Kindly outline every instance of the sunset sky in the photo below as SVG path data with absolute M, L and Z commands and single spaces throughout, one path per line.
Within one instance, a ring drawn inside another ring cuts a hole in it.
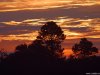
M 35 39 L 38 34 L 38 32 L 42 25 L 46 23 L 48 21 L 55 21 L 63 30 L 66 36 L 66 40 L 65 40 L 62 45 L 66 50 L 71 50 L 71 48 L 75 43 L 79 42 L 80 38 L 85 37 L 87 38 L 94 43 L 94 47 L 95 46 L 100 50 L 100 12 L 100 0 L 0 0 L 0 48 L 3 48 L 9 52 L 13 52 L 15 47 L 16 46 L 23 43 L 27 43 L 28 44 Z M 69 52 L 71 51 L 67 51 Z

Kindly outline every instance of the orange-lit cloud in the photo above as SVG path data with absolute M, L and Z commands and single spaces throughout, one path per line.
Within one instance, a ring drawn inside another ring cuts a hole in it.
M 17 25 L 21 23 L 22 22 L 11 21 L 9 22 L 1 22 L 8 25 Z
M 0 40 L 35 40 L 38 33 L 37 32 L 37 31 L 34 32 L 26 34 L 13 35 L 7 35 L 3 36 L 3 35 L 0 36 Z M 26 29 L 26 31 L 27 31 L 27 30 Z M 20 32 L 21 32 L 21 31 L 20 30 Z
M 70 7 L 68 8 L 72 7 L 83 6 L 88 6 L 100 4 L 100 1 L 98 0 L 1 0 L 0 5 L 0 12 L 11 11 L 25 10 L 40 9 L 56 8 L 61 7 L 68 7 L 66 8 Z
M 0 35 L 1 33 L 0 38 L 1 38 L 0 40 L 33 40 L 37 37 L 35 36 L 38 35 L 38 32 L 42 25 L 48 21 L 53 21 L 57 22 L 57 23 L 63 30 L 65 35 L 67 36 L 66 39 L 73 39 L 85 37 L 92 38 L 99 38 L 100 36 L 100 24 L 99 20 L 100 20 L 99 18 L 89 19 L 85 19 L 73 18 L 61 17 L 57 17 L 59 18 L 49 20 L 41 18 L 39 19 L 29 19 L 19 22 L 13 21 L 5 22 L 1 22 L 1 25 L 4 24 L 5 24 L 5 27 L 3 27 L 1 26 L 0 31 L 1 31 Z M 5 36 L 2 36 L 3 35 Z

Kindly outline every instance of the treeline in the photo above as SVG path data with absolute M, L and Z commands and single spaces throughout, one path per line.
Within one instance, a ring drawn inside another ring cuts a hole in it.
M 86 38 L 81 38 L 79 43 L 74 45 L 73 45 L 72 49 L 73 53 L 66 61 L 66 55 L 65 57 L 63 53 L 64 49 L 65 48 L 62 48 L 61 44 L 65 39 L 66 37 L 63 32 L 61 28 L 54 22 L 47 22 L 46 24 L 42 26 L 38 34 L 37 39 L 33 41 L 30 45 L 24 44 L 18 45 L 16 48 L 15 53 L 9 55 L 4 59 L 1 60 L 0 65 L 2 70 L 2 75 L 8 74 L 17 75 L 43 75 L 41 74 L 50 75 L 61 75 L 78 74 L 76 75 L 81 74 L 79 75 L 88 73 L 99 72 L 100 70 L 100 57 L 95 55 L 98 53 L 98 49 L 95 47 L 94 47 L 92 42 L 87 40 Z

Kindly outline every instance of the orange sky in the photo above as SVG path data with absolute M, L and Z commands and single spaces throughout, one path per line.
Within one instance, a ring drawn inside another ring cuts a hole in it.
M 10 11 L 26 10 L 29 9 L 27 10 L 38 9 L 44 9 L 53 8 L 66 6 L 69 7 L 70 5 L 70 7 L 74 6 L 78 6 L 76 5 L 81 6 L 79 5 L 84 6 L 88 6 L 98 4 L 100 4 L 100 0 L 0 0 L 1 2 L 0 3 L 0 7 L 1 11 L 0 9 L 1 12 Z
M 99 11 L 100 5 L 100 0 L 0 0 L 0 48 L 4 48 L 5 49 L 9 52 L 14 51 L 15 46 L 22 43 L 29 43 L 35 39 L 38 34 L 38 32 L 40 29 L 42 25 L 43 25 L 48 21 L 55 21 L 63 30 L 65 35 L 67 36 L 65 41 L 63 45 L 65 49 L 69 49 L 68 50 L 67 52 L 64 52 L 68 55 L 73 52 L 70 51 L 72 46 L 73 46 L 74 42 L 78 42 L 80 38 L 85 37 L 94 42 L 95 46 L 96 46 L 100 49 L 99 45 L 100 37 L 100 9 Z M 69 40 L 70 41 L 66 41 L 67 40 Z
M 64 52 L 65 57 L 66 55 L 69 56 L 74 53 L 72 51 L 71 49 L 65 49 Z

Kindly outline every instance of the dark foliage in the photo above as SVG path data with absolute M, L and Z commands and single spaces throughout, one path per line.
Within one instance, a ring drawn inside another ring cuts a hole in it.
M 51 22 L 47 22 L 46 24 L 42 26 L 40 32 L 39 30 L 39 35 L 37 36 L 37 40 L 41 40 L 41 44 L 48 48 L 53 54 L 54 52 L 54 55 L 57 55 L 61 57 L 63 54 L 63 50 L 65 49 L 61 48 L 61 44 L 62 42 L 66 37 L 63 33 L 62 29 L 54 22 L 52 20 Z
M 63 32 L 60 27 L 57 26 L 56 23 L 52 22 L 47 22 L 46 25 L 44 25 L 41 29 L 41 31 L 39 35 L 36 40 L 35 40 L 29 45 L 28 46 L 25 44 L 18 45 L 16 48 L 16 52 L 12 54 L 9 55 L 6 59 L 2 61 L 2 65 L 4 69 L 5 72 L 8 73 L 13 74 L 13 72 L 17 74 L 25 73 L 23 72 L 24 70 L 26 75 L 27 74 L 33 72 L 38 74 L 38 70 L 40 74 L 41 73 L 47 73 L 50 72 L 48 73 L 52 72 L 50 73 L 54 72 L 55 69 L 58 69 L 58 72 L 60 68 L 57 68 L 59 64 L 59 67 L 61 67 L 60 63 L 61 64 L 62 64 L 65 58 L 61 56 L 61 57 L 62 58 L 58 57 L 57 51 L 59 53 L 61 52 L 60 56 L 61 55 L 63 50 L 62 50 L 61 46 L 61 42 L 64 40 L 64 36 Z M 44 33 L 46 32 L 42 32 L 42 29 L 43 31 L 45 27 L 48 29 L 45 29 L 49 32 Z M 50 33 L 51 28 L 55 28 L 53 29 Z M 39 37 L 42 36 L 44 37 L 40 39 Z M 48 38 L 45 37 L 50 37 Z M 45 34 L 47 35 L 44 35 Z M 45 38 L 47 39 L 44 39 Z
M 22 45 L 18 45 L 16 48 L 16 52 L 23 51 L 27 50 L 27 45 L 25 44 L 20 44 Z
M 62 55 L 63 49 L 61 47 L 61 43 L 65 38 L 65 34 L 64 36 L 63 32 L 60 27 L 55 24 L 57 23 L 51 22 L 47 22 L 41 29 L 39 33 L 39 35 L 36 40 L 33 41 L 30 45 L 22 44 L 17 46 L 16 48 L 16 52 L 12 54 L 11 54 L 5 59 L 0 63 L 0 66 L 1 70 L 0 75 L 86 75 L 86 73 L 91 73 L 98 72 L 96 73 L 100 72 L 100 57 L 92 56 L 87 58 L 81 59 L 73 59 L 73 55 L 72 58 L 65 60 L 65 59 Z M 97 48 L 96 47 L 92 47 L 92 43 L 89 41 L 86 40 L 86 38 L 84 43 L 84 39 L 82 39 L 79 45 L 81 44 L 83 49 L 84 49 L 84 46 L 92 50 L 93 52 L 97 52 Z M 76 46 L 75 45 L 75 49 L 76 51 L 77 50 Z M 85 44 L 89 43 L 88 44 L 88 45 Z M 60 57 L 62 58 L 59 58 Z
M 0 52 L 0 62 L 8 56 L 7 51 L 6 53 L 4 49 L 1 49 Z
M 79 58 L 83 58 L 95 55 L 97 52 L 98 54 L 98 49 L 95 47 L 93 47 L 93 43 L 92 42 L 87 40 L 86 38 L 82 38 L 79 44 L 75 44 L 72 48 L 73 53 L 74 51 L 75 56 Z

